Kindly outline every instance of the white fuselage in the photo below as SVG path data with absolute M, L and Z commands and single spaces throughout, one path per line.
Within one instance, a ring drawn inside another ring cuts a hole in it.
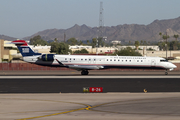
M 57 66 L 60 64 L 56 61 L 58 60 L 59 61 L 66 66 L 97 66 L 97 69 L 110 68 L 141 68 L 146 69 L 150 68 L 161 69 L 172 69 L 176 68 L 176 66 L 170 62 L 166 61 L 164 58 L 156 57 L 151 57 L 133 56 L 108 56 L 84 55 L 55 55 L 54 57 L 54 61 L 43 61 L 38 59 L 39 56 L 23 57 L 24 61 L 38 64 L 42 65 Z

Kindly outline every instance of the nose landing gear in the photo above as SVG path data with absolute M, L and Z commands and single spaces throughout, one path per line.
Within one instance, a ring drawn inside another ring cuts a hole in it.
M 82 70 L 81 75 L 88 75 L 89 71 L 88 73 L 88 70 Z
M 165 75 L 168 75 L 168 72 L 166 68 Z

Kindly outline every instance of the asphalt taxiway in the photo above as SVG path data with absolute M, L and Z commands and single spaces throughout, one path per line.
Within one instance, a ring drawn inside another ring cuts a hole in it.
M 3 120 L 57 120 L 61 119 L 66 120 L 85 120 L 83 119 L 90 120 L 94 119 L 97 120 L 117 120 L 121 119 L 126 120 L 150 120 L 148 119 L 155 120 L 179 120 L 180 116 L 180 107 L 179 103 L 180 99 L 180 93 L 81 93 L 73 94 L 62 93 L 60 94 L 0 94 L 0 119 Z

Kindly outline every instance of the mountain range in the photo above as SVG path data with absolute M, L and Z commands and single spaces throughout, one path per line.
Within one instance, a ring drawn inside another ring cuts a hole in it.
M 154 42 L 152 41 L 162 40 L 161 36 L 159 34 L 160 31 L 162 34 L 166 34 L 166 31 L 170 38 L 170 39 L 174 39 L 172 36 L 175 34 L 180 34 L 180 17 L 173 19 L 159 20 L 155 20 L 151 23 L 147 25 L 131 24 L 127 24 L 114 26 L 108 27 L 109 26 L 103 27 L 103 36 L 107 36 L 107 41 L 118 40 L 125 42 L 140 40 Z M 58 41 L 64 41 L 64 33 L 67 41 L 70 38 L 74 37 L 78 40 L 91 40 L 92 38 L 96 38 L 98 35 L 98 27 L 90 27 L 84 24 L 80 26 L 80 25 L 75 24 L 73 27 L 66 29 L 49 29 L 42 31 L 36 33 L 30 36 L 26 37 L 25 37 L 22 39 L 28 40 L 33 37 L 39 35 L 45 40 L 53 40 L 58 37 Z M 0 34 L 0 38 L 1 40 L 1 36 Z

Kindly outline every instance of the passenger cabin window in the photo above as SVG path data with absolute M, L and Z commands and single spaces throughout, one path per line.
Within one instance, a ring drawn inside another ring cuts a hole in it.
M 160 62 L 168 62 L 168 60 L 160 60 Z

